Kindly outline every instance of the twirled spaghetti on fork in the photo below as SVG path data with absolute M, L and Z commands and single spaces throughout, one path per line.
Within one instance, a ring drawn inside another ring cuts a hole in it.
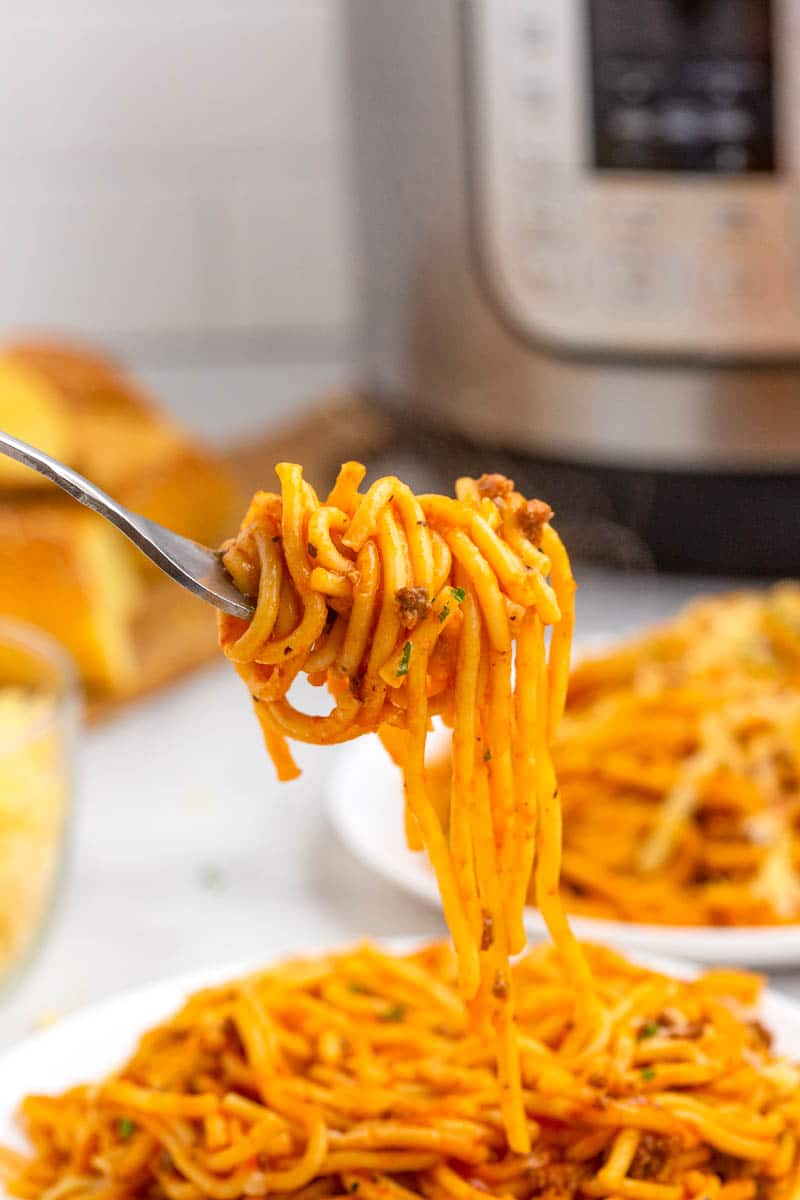
M 458 480 L 455 497 L 416 495 L 397 477 L 381 478 L 361 494 L 364 466 L 346 463 L 326 501 L 321 502 L 296 465 L 279 464 L 280 494 L 258 492 L 223 562 L 242 591 L 257 596 L 256 612 L 249 624 L 223 614 L 219 623 L 222 646 L 246 683 L 281 779 L 297 773 L 285 739 L 332 745 L 377 730 L 403 770 L 409 843 L 430 853 L 457 954 L 462 989 L 477 1022 L 491 1021 L 497 1032 L 504 1113 L 513 1147 L 523 1152 L 529 1145 L 523 1111 L 508 956 L 525 948 L 523 910 L 529 879 L 534 871 L 537 900 L 576 982 L 577 1021 L 588 1020 L 592 1007 L 589 971 L 565 920 L 559 897 L 560 818 L 556 784 L 548 747 L 564 708 L 572 631 L 574 583 L 565 549 L 550 523 L 551 510 L 543 501 L 525 499 L 502 475 Z M 445 835 L 426 788 L 424 758 L 430 719 L 436 713 L 454 730 L 454 765 L 449 836 Z M 326 683 L 335 703 L 325 718 L 298 712 L 286 695 L 300 671 L 315 683 Z M 553 628 L 547 652 L 545 627 Z

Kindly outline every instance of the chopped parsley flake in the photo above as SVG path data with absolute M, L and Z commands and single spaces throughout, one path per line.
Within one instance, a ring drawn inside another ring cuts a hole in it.
M 225 873 L 220 867 L 213 864 L 204 864 L 198 869 L 197 876 L 200 886 L 209 891 L 219 891 L 224 890 L 226 883 Z
M 445 605 L 440 611 L 438 619 L 440 623 L 443 623 L 447 618 L 450 612 L 450 609 L 448 605 Z
M 406 641 L 403 647 L 402 654 L 395 674 L 398 678 L 408 675 L 410 656 L 411 658 L 412 644 L 410 641 Z
M 389 1008 L 379 1015 L 379 1019 L 385 1023 L 396 1023 L 403 1020 L 405 1013 L 405 1009 L 403 1005 L 398 1004 Z
M 648 1067 L 642 1070 L 642 1079 L 649 1082 L 655 1078 L 656 1074 L 656 1069 L 652 1067 Z
M 117 1132 L 119 1137 L 123 1140 L 128 1140 L 133 1134 L 137 1127 L 135 1122 L 130 1117 L 121 1117 L 117 1123 Z
M 364 994 L 367 990 L 364 984 L 357 980 L 352 980 L 349 984 L 349 988 L 350 992 L 358 994 Z
M 492 755 L 491 751 L 488 747 L 484 753 L 483 758 L 485 762 L 491 761 Z
M 659 1026 L 656 1022 L 650 1021 L 643 1025 L 638 1032 L 638 1039 L 644 1039 L 651 1038 L 657 1034 Z
M 458 587 L 453 587 L 450 589 L 453 596 L 459 604 L 464 600 L 466 593 L 464 588 Z

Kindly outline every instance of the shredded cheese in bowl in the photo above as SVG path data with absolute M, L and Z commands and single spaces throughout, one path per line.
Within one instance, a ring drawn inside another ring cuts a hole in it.
M 71 786 L 70 773 L 75 700 L 71 669 L 56 643 L 21 625 L 0 622 L 0 981 L 4 982 L 29 953 L 49 913 L 64 856 Z

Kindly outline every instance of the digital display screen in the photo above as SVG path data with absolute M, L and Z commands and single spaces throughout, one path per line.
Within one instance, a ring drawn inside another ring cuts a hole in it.
M 594 166 L 604 169 L 691 171 L 709 173 L 769 172 L 776 168 L 773 101 L 771 0 L 589 0 Z

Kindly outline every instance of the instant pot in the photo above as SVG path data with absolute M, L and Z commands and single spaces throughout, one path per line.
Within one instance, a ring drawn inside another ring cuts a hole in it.
M 658 565 L 733 572 L 798 573 L 800 550 L 800 8 L 796 0 L 351 0 L 346 9 L 352 130 L 358 205 L 363 374 L 371 396 L 403 416 L 398 427 L 424 449 L 434 435 L 479 448 L 486 462 L 510 457 L 518 474 L 549 472 L 573 509 L 607 507 L 611 519 L 641 536 Z

